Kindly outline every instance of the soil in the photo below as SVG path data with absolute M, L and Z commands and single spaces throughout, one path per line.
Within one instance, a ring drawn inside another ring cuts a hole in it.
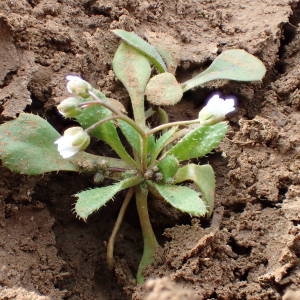
M 145 1 L 139 0 L 0 0 L 0 101 L 1 123 L 13 118 L 24 110 L 44 116 L 61 131 L 71 124 L 58 116 L 55 105 L 66 96 L 64 76 L 68 74 L 79 74 L 103 91 L 107 96 L 120 100 L 127 108 L 129 101 L 124 89 L 115 79 L 111 70 L 111 60 L 119 41 L 109 30 L 119 28 L 134 31 L 155 44 L 162 40 L 170 43 L 172 49 L 177 51 L 179 63 L 177 78 L 183 80 L 206 67 L 223 49 L 242 48 L 259 57 L 267 66 L 267 74 L 262 83 L 213 82 L 206 87 L 186 93 L 182 102 L 168 110 L 173 121 L 194 118 L 203 104 L 204 99 L 217 90 L 224 95 L 233 95 L 238 99 L 239 109 L 230 119 L 229 133 L 218 149 L 203 160 L 213 165 L 217 175 L 216 209 L 212 220 L 190 219 L 174 212 L 170 213 L 159 204 L 151 203 L 152 220 L 161 245 L 156 262 L 145 271 L 148 279 L 143 286 L 134 286 L 134 276 L 142 249 L 141 236 L 134 206 L 130 207 L 116 246 L 117 266 L 113 274 L 105 265 L 105 246 L 120 204 L 119 200 L 101 210 L 86 223 L 77 220 L 71 211 L 75 193 L 92 185 L 92 177 L 68 173 L 52 174 L 34 177 L 17 175 L 2 167 L 0 186 L 0 299 L 68 299 L 72 300 L 109 299 L 276 299 L 295 300 L 300 298 L 300 232 L 300 179 L 299 175 L 300 125 L 300 31 L 298 25 L 300 18 L 300 2 L 295 0 L 236 1 L 232 0 L 176 0 Z M 100 155 L 106 150 L 98 149 Z

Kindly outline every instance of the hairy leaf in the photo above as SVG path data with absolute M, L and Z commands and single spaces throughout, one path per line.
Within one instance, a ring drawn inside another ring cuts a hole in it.
M 78 199 L 75 205 L 75 211 L 78 216 L 86 221 L 90 215 L 98 210 L 103 206 L 110 200 L 120 191 L 125 189 L 136 185 L 140 183 L 143 179 L 139 177 L 132 177 L 109 186 L 91 189 L 89 190 L 83 191 L 75 195 Z
M 145 127 L 144 97 L 145 88 L 150 77 L 151 71 L 150 63 L 147 58 L 134 48 L 127 44 L 123 42 L 121 43 L 116 52 L 112 63 L 113 65 L 113 69 L 117 77 L 123 84 L 126 88 L 128 92 L 131 99 L 134 117 L 135 120 L 140 126 Z
M 205 204 L 198 193 L 192 189 L 185 186 L 183 186 L 151 183 L 147 182 L 150 186 L 150 190 L 154 188 L 156 192 L 170 204 L 174 207 L 181 211 L 189 214 L 192 216 L 204 216 L 207 212 L 207 208 Z
M 189 160 L 189 159 L 202 157 L 212 151 L 221 141 L 224 137 L 227 130 L 227 125 L 225 122 L 223 122 L 212 125 L 202 126 L 193 130 L 185 136 L 174 146 L 166 154 L 173 154 L 180 161 Z
M 150 135 L 149 137 L 148 135 L 147 142 L 147 149 L 148 155 L 147 159 L 148 163 L 150 163 L 152 158 L 152 154 L 154 150 L 155 146 L 155 139 L 154 135 Z
M 109 121 L 102 124 L 96 128 L 91 132 L 91 135 L 103 141 L 109 145 L 122 159 L 129 163 L 134 164 L 134 162 L 130 155 L 128 154 L 121 141 L 117 132 L 116 127 L 112 121 Z M 104 107 L 99 105 L 93 105 L 82 110 L 82 112 L 74 118 L 80 123 L 83 128 L 87 128 L 99 121 L 112 115 L 111 111 Z M 100 98 L 104 101 L 110 101 L 102 94 Z M 97 91 L 97 95 L 99 96 L 99 91 Z
M 186 181 L 193 181 L 199 189 L 201 193 L 203 201 L 205 202 L 208 208 L 208 213 L 209 217 L 212 214 L 214 206 L 215 182 L 215 178 L 213 168 L 209 165 L 203 165 L 189 164 L 177 170 L 175 177 L 176 183 L 180 183 Z
M 42 174 L 47 172 L 58 171 L 62 171 L 89 172 L 97 169 L 116 168 L 122 168 L 126 170 L 133 168 L 125 162 L 119 159 L 110 157 L 98 156 L 81 151 L 71 158 L 67 160 L 62 158 L 58 151 L 54 141 L 58 139 L 60 135 L 46 120 L 36 115 L 26 113 L 22 113 L 16 120 L 10 121 L 0 126 L 0 157 L 4 165 L 13 171 L 23 174 L 32 175 Z M 107 176 L 110 178 L 113 176 Z
M 266 69 L 264 65 L 259 59 L 252 55 L 241 49 L 231 49 L 223 52 L 217 57 L 207 69 L 198 75 L 187 81 L 183 85 L 183 90 L 186 91 L 195 87 L 202 85 L 207 82 L 213 80 L 221 79 L 225 79 L 239 81 L 258 81 L 262 79 L 265 75 Z
M 33 175 L 42 174 L 47 172 L 63 170 L 68 171 L 77 171 L 77 167 L 69 161 L 62 158 L 57 150 L 57 146 L 53 142 L 60 137 L 59 133 L 44 119 L 36 115 L 25 113 L 21 113 L 17 119 L 7 122 L 0 126 L 0 157 L 3 162 L 3 164 L 11 170 L 22 174 Z
M 157 158 L 160 153 L 163 149 L 166 144 L 172 136 L 173 136 L 177 129 L 177 127 L 173 127 L 167 131 L 160 136 L 156 142 L 151 155 L 152 155 L 152 162 L 154 162 Z
M 140 156 L 141 145 L 140 136 L 138 132 L 129 124 L 126 122 L 122 120 L 120 120 L 119 123 L 119 127 L 126 138 L 126 139 L 133 149 L 135 153 L 139 154 Z
M 136 49 L 148 57 L 148 58 L 155 66 L 159 72 L 163 72 L 167 71 L 167 68 L 165 64 L 158 51 L 152 45 L 148 43 L 133 32 L 129 32 L 124 30 L 118 29 L 112 31 L 115 34 L 128 44 Z
M 166 72 L 152 77 L 148 83 L 146 88 L 145 93 L 149 102 L 155 105 L 173 105 L 179 102 L 183 95 L 183 91 L 181 85 L 177 81 L 174 75 L 170 73 Z
M 86 152 L 81 151 L 73 157 L 68 160 L 76 166 L 79 172 L 97 172 L 102 170 L 105 178 L 111 178 L 109 179 L 119 180 L 124 179 L 124 173 L 119 171 L 129 172 L 130 174 L 134 170 L 132 166 L 124 161 L 120 159 L 103 156 L 94 155 Z
M 166 183 L 172 183 L 174 175 L 175 175 L 179 167 L 179 165 L 178 161 L 175 156 L 171 155 L 168 155 L 158 162 L 158 167 L 163 176 L 163 181 Z

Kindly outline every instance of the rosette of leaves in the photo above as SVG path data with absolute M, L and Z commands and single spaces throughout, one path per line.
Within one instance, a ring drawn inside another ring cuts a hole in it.
M 4 166 L 17 173 L 33 175 L 62 171 L 83 172 L 93 172 L 98 179 L 110 178 L 114 184 L 88 189 L 76 194 L 75 213 L 84 220 L 108 203 L 119 192 L 126 190 L 122 207 L 108 245 L 108 264 L 113 266 L 113 247 L 115 238 L 130 200 L 135 197 L 137 209 L 144 238 L 144 250 L 136 278 L 139 283 L 143 282 L 143 269 L 153 261 L 154 253 L 158 244 L 151 225 L 147 208 L 148 194 L 165 201 L 177 209 L 194 217 L 211 216 L 214 205 L 215 178 L 212 166 L 189 163 L 190 159 L 197 159 L 206 155 L 216 148 L 226 134 L 227 128 L 226 122 L 209 125 L 201 125 L 197 120 L 168 123 L 167 113 L 161 108 L 145 111 L 144 100 L 156 106 L 176 104 L 187 90 L 203 85 L 210 80 L 225 79 L 244 81 L 261 80 L 265 72 L 263 64 L 256 58 L 243 50 L 235 49 L 225 51 L 215 59 L 208 69 L 184 83 L 179 83 L 174 75 L 175 60 L 162 49 L 163 43 L 159 51 L 134 33 L 121 30 L 113 30 L 122 40 L 115 54 L 112 65 L 116 76 L 123 84 L 127 90 L 132 103 L 133 118 L 131 119 L 119 109 L 115 102 L 105 97 L 103 93 L 92 87 L 86 98 L 79 97 L 78 114 L 73 118 L 95 138 L 109 145 L 113 150 L 118 158 L 94 155 L 82 151 L 69 159 L 64 159 L 60 156 L 54 143 L 61 136 L 45 119 L 32 114 L 22 113 L 19 117 L 0 126 L 0 157 Z M 152 128 L 145 122 L 152 113 L 157 113 L 161 122 L 159 126 Z M 130 149 L 123 144 L 120 134 L 126 139 Z M 153 66 L 158 73 L 151 78 Z M 184 183 L 193 182 L 194 189 Z

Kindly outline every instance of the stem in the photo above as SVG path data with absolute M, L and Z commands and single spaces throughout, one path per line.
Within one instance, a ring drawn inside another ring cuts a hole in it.
M 114 113 L 118 118 L 123 120 L 127 122 L 129 124 L 143 137 L 146 135 L 145 131 L 135 122 L 130 118 L 117 109 L 107 101 L 105 101 L 101 100 L 98 96 L 91 91 L 90 90 L 90 94 L 95 100 L 96 101 L 91 101 L 85 102 L 80 104 L 79 107 L 81 107 L 98 104 L 99 105 L 103 105 L 101 106 L 105 107 Z
M 152 227 L 149 216 L 147 204 L 147 200 L 148 192 L 147 188 L 140 185 L 136 187 L 136 204 L 143 236 L 144 246 L 143 255 L 138 268 L 137 275 L 137 283 L 140 284 L 144 282 L 143 272 L 146 266 L 150 265 L 154 260 L 155 249 L 159 246 L 154 233 Z
M 147 135 L 146 137 L 142 137 L 141 144 L 141 170 L 143 174 L 146 170 L 147 168 L 147 164 L 148 148 L 148 140 Z
M 196 119 L 194 120 L 180 121 L 168 123 L 160 125 L 148 131 L 146 134 L 149 135 L 153 134 L 157 132 L 165 129 L 170 127 L 177 126 L 183 126 L 193 124 L 200 123 L 199 119 Z
M 99 121 L 95 123 L 89 127 L 84 130 L 88 133 L 89 133 L 95 129 L 102 124 L 109 121 L 118 119 L 119 117 L 115 115 L 111 115 L 113 116 L 110 116 Z
M 114 255 L 114 247 L 116 236 L 119 230 L 125 214 L 127 208 L 133 195 L 134 190 L 133 188 L 129 188 L 127 192 L 119 212 L 117 219 L 115 223 L 107 245 L 107 263 L 110 270 L 114 269 L 113 268 L 114 262 L 113 253 Z
M 147 168 L 147 154 L 148 134 L 133 120 L 114 107 L 108 102 L 102 100 L 95 94 L 91 91 L 90 90 L 90 95 L 95 99 L 97 100 L 93 101 L 90 101 L 83 103 L 78 106 L 83 107 L 91 105 L 101 105 L 105 107 L 111 111 L 115 114 L 115 116 L 104 119 L 94 124 L 89 128 L 86 130 L 90 130 L 91 127 L 95 128 L 104 122 L 114 119 L 121 119 L 128 123 L 129 124 L 140 134 L 141 140 L 141 160 L 142 172 L 145 172 Z
M 213 72 L 208 68 L 202 72 L 195 77 L 188 80 L 182 83 L 181 86 L 183 90 L 183 92 L 185 92 L 195 87 L 202 85 L 202 84 L 212 80 L 216 79 Z M 197 77 L 197 80 L 194 79 Z
M 109 171 L 116 172 L 121 172 L 123 173 L 129 170 L 127 169 L 115 167 L 109 167 L 107 168 Z

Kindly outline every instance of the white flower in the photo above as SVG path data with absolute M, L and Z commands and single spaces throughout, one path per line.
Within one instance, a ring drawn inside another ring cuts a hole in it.
M 199 113 L 199 121 L 205 124 L 213 124 L 224 120 L 226 115 L 229 113 L 234 111 L 235 109 L 234 104 L 235 106 L 235 100 L 232 98 L 223 99 L 217 94 L 214 95 L 214 96 L 209 99 L 206 105 L 202 109 Z
M 67 83 L 67 88 L 68 92 L 72 93 L 78 96 L 85 98 L 89 96 L 89 90 L 91 89 L 91 85 L 87 82 L 78 76 L 72 75 L 67 75 L 66 78 L 68 82 Z
M 79 113 L 80 115 L 81 110 L 79 107 L 79 105 L 81 102 L 79 98 L 73 97 L 69 97 L 65 99 L 58 105 L 57 104 L 57 108 L 60 114 L 67 118 L 69 118 L 76 117 Z
M 64 135 L 57 139 L 54 143 L 57 144 L 57 147 L 60 154 L 63 158 L 67 158 L 71 157 L 80 151 L 86 149 L 90 142 L 90 138 L 88 134 L 80 127 L 72 127 L 65 130 Z

